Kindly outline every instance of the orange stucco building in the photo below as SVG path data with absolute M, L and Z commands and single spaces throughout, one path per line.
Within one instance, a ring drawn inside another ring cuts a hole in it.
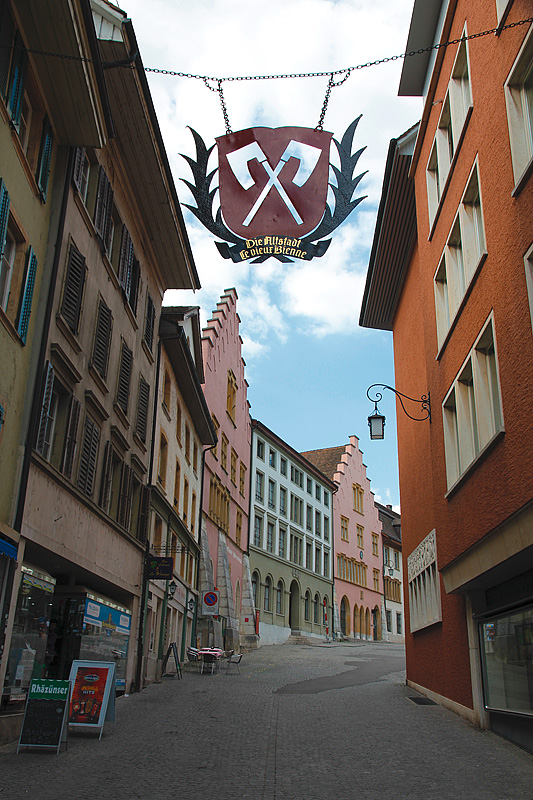
M 483 727 L 489 727 L 533 750 L 533 468 L 530 400 L 533 392 L 533 28 L 528 0 L 415 0 L 407 52 L 441 44 L 438 48 L 405 60 L 399 94 L 423 96 L 422 120 L 390 145 L 360 321 L 363 326 L 393 330 L 396 389 L 415 399 L 430 392 L 431 421 L 416 422 L 398 413 L 398 435 L 406 614 L 407 683 Z M 488 35 L 469 39 L 473 34 L 493 29 Z

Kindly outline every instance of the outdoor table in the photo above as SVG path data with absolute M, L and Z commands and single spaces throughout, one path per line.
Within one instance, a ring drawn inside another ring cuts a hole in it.
M 200 648 L 197 655 L 201 658 L 204 663 L 208 663 L 204 658 L 204 656 L 211 656 L 215 659 L 214 663 L 217 668 L 224 651 L 219 648 Z

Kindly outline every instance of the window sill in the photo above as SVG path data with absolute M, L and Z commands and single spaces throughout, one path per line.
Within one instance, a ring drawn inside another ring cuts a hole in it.
M 237 427 L 236 423 L 234 419 L 231 415 L 226 408 L 226 414 L 232 425 L 235 430 Z
M 113 407 L 114 410 L 118 419 L 126 430 L 130 428 L 130 423 L 126 415 L 123 410 L 115 400 Z
M 505 436 L 505 428 L 500 428 L 493 437 L 478 454 L 475 459 L 471 462 L 462 474 L 448 490 L 444 496 L 448 501 L 462 486 L 471 475 Z
M 139 436 L 137 432 L 135 432 L 133 438 L 135 443 L 140 449 L 143 453 L 144 455 L 147 451 L 147 448 L 145 443 Z
M 167 406 L 165 402 L 163 401 L 161 405 L 162 405 L 162 409 L 169 422 L 171 422 L 171 416 Z
M 102 394 L 107 395 L 109 390 L 105 382 L 101 376 L 97 371 L 91 363 L 89 366 L 89 372 L 91 376 L 102 393 Z
M 138 324 L 134 314 L 133 310 L 130 305 L 129 302 L 125 296 L 123 296 L 124 305 L 126 313 L 132 325 L 134 331 L 138 331 Z
M 15 343 L 16 343 L 22 346 L 22 341 L 16 329 L 7 315 L 4 310 L 0 308 L 0 320 Z
M 517 181 L 516 184 L 511 193 L 512 198 L 518 197 L 528 182 L 533 172 L 533 156 L 529 161 L 524 170 Z
M 63 335 L 67 340 L 72 349 L 76 355 L 81 352 L 82 348 L 76 336 L 69 327 L 59 312 L 56 316 L 56 322 L 57 326 Z
M 464 308 L 479 274 L 488 254 L 487 254 L 486 250 L 480 257 L 478 264 L 475 269 L 461 301 L 442 343 L 439 348 L 436 357 L 436 361 L 440 360 L 445 350 Z
M 146 342 L 144 338 L 142 340 L 142 347 L 145 353 L 150 364 L 154 364 L 154 357 Z

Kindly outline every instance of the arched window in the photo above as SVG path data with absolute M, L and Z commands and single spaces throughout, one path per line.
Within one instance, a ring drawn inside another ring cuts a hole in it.
M 319 612 L 320 598 L 318 593 L 316 593 L 314 599 L 314 623 L 318 624 L 319 620 Z
M 283 581 L 279 580 L 277 585 L 276 596 L 276 614 L 283 614 Z
M 325 595 L 322 607 L 323 609 L 323 625 L 327 625 L 327 620 L 326 618 L 327 614 L 327 610 L 329 602 L 327 595 L 326 597 Z
M 271 611 L 271 591 L 272 583 L 271 579 L 268 575 L 265 580 L 264 593 L 264 611 Z
M 252 591 L 254 606 L 254 608 L 258 609 L 258 594 L 259 576 L 257 572 L 258 571 L 254 571 L 252 575 Z
M 340 610 L 340 622 L 342 633 L 347 636 L 349 635 L 350 631 L 350 618 L 349 603 L 347 598 L 345 596 L 341 599 Z
M 305 595 L 304 608 L 304 614 L 305 620 L 309 621 L 310 619 L 310 611 L 311 599 L 311 595 L 309 590 L 307 590 Z

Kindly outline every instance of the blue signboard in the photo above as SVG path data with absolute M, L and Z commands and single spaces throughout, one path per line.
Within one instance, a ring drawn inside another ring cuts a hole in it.
M 88 598 L 85 603 L 84 622 L 102 628 L 103 631 L 108 631 L 114 633 L 121 633 L 129 636 L 131 629 L 131 616 L 123 612 Z

